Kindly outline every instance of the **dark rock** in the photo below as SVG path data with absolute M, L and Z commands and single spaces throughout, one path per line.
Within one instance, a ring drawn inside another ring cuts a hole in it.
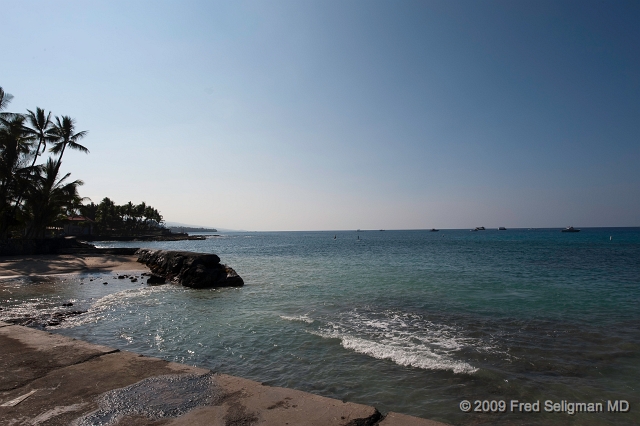
M 162 276 L 153 274 L 150 274 L 149 278 L 147 280 L 147 284 L 152 285 L 157 285 L 164 284 L 166 283 L 166 279 Z
M 62 306 L 64 307 L 68 307 L 73 306 L 73 303 L 69 302 L 67 303 L 63 303 Z
M 87 312 L 86 310 L 74 310 L 72 311 L 60 311 L 49 314 L 45 314 L 7 319 L 4 320 L 5 322 L 17 325 L 21 325 L 39 328 L 43 328 L 49 326 L 57 326 L 68 318 L 83 314 Z
M 123 275 L 120 275 L 119 274 L 118 279 L 123 279 L 127 276 Z
M 137 282 L 138 281 L 137 278 L 131 278 L 131 282 L 134 283 L 132 282 Z
M 154 275 L 158 275 L 171 281 L 175 281 L 185 286 L 193 288 L 202 288 L 244 286 L 243 280 L 232 268 L 220 263 L 220 258 L 214 254 L 206 254 L 181 251 L 169 251 L 161 250 L 141 249 L 136 252 L 138 256 L 138 261 L 147 265 Z

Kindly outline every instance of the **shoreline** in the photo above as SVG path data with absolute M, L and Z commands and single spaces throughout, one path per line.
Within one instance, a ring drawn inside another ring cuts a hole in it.
M 106 418 L 115 419 L 115 425 L 176 426 L 197 425 L 247 425 L 372 426 L 447 426 L 443 423 L 392 412 L 382 415 L 375 407 L 325 397 L 293 389 L 277 387 L 196 367 L 163 360 L 17 325 L 0 322 L 0 418 L 6 424 L 24 423 L 26 419 L 32 424 L 93 424 Z
M 148 235 L 126 236 L 83 236 L 77 237 L 78 240 L 89 243 L 97 241 L 114 241 L 123 242 L 136 241 L 177 241 L 200 240 L 205 240 L 207 236 L 220 236 L 219 234 L 203 235 L 190 235 L 187 233 L 170 233 L 172 234 L 160 235 Z
M 13 278 L 23 276 L 42 276 L 91 272 L 100 273 L 118 271 L 147 272 L 151 271 L 147 266 L 137 261 L 137 256 L 130 254 L 115 254 L 96 252 L 94 253 L 70 254 L 54 254 L 11 256 L 0 256 L 0 279 Z
M 27 418 L 36 423 L 54 420 L 54 424 L 63 424 L 96 414 L 96 410 L 107 410 L 101 405 L 105 395 L 121 392 L 131 406 L 138 397 L 140 410 L 131 412 L 119 404 L 114 415 L 122 416 L 115 424 L 164 425 L 192 425 L 265 424 L 270 425 L 293 424 L 308 425 L 375 426 L 444 426 L 444 423 L 392 412 L 382 415 L 375 407 L 338 400 L 288 388 L 273 387 L 243 378 L 215 373 L 203 368 L 189 366 L 86 342 L 58 334 L 0 321 L 0 420 L 10 423 Z M 102 253 L 81 254 L 0 256 L 0 278 L 44 276 L 92 272 L 100 273 L 120 271 L 148 272 L 149 268 L 136 260 L 138 256 Z M 144 411 L 149 399 L 153 399 L 153 404 L 166 407 L 158 413 Z M 176 403 L 176 395 L 185 395 L 179 407 L 167 407 Z M 134 402 L 128 393 L 136 388 Z M 199 381 L 196 391 L 192 390 L 194 380 Z M 165 391 L 158 394 L 158 386 Z

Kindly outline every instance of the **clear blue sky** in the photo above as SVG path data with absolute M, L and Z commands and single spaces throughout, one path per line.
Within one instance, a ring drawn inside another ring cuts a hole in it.
M 0 85 L 15 97 L 8 110 L 19 111 L 39 107 L 76 118 L 79 130 L 90 130 L 85 142 L 91 154 L 67 154 L 62 168 L 86 182 L 81 193 L 98 203 L 106 195 L 118 203 L 145 201 L 159 209 L 167 221 L 250 230 L 380 229 L 497 227 L 640 226 L 640 1 L 259 1 L 253 2 L 167 1 L 1 1 L 3 46 Z

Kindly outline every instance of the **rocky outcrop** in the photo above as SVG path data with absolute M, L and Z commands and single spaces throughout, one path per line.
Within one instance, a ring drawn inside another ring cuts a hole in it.
M 242 279 L 232 268 L 220 263 L 220 258 L 214 254 L 206 254 L 183 251 L 176 251 L 140 249 L 136 252 L 139 262 L 143 263 L 151 269 L 153 275 L 166 278 L 167 280 L 177 282 L 187 287 L 196 288 L 236 287 L 245 285 Z

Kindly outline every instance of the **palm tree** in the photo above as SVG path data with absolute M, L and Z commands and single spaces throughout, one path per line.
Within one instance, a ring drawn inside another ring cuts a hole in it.
M 97 205 L 93 202 L 89 203 L 91 204 L 83 204 L 78 208 L 80 215 L 92 220 L 93 221 L 97 221 L 97 217 L 99 208 L 99 205 Z
M 38 156 L 45 151 L 47 142 L 55 141 L 56 136 L 51 133 L 52 127 L 52 123 L 50 119 L 51 113 L 45 115 L 45 111 L 40 108 L 36 108 L 36 114 L 29 109 L 26 119 L 30 127 L 26 126 L 24 127 L 24 131 L 34 139 L 38 139 L 38 144 L 37 148 L 34 152 L 33 159 L 29 172 L 33 172 L 35 171 L 34 167 L 37 160 Z M 12 215 L 15 215 L 18 207 L 22 200 L 23 194 L 22 191 L 15 204 Z M 42 152 L 40 149 L 42 146 Z
M 25 129 L 24 123 L 25 117 L 19 114 L 13 114 L 8 117 L 0 117 L 0 185 L 7 185 L 11 181 L 15 174 L 16 168 L 23 166 L 26 158 L 30 152 L 33 141 L 33 138 Z
M 11 101 L 13 99 L 13 95 L 10 94 L 5 92 L 1 86 L 0 89 L 0 111 L 4 110 Z
M 99 232 L 105 235 L 111 235 L 117 226 L 118 227 L 121 221 L 119 217 L 118 206 L 106 196 L 97 207 L 95 219 L 98 222 Z
M 9 227 L 15 220 L 15 213 L 20 202 L 24 186 L 29 179 L 31 168 L 27 166 L 33 143 L 33 137 L 25 131 L 24 116 L 17 114 L 0 115 L 0 239 L 6 239 Z
M 29 126 L 26 128 L 28 133 L 38 139 L 38 146 L 36 150 L 32 164 L 34 166 L 38 156 L 45 152 L 46 147 L 46 143 L 56 141 L 57 135 L 52 132 L 53 128 L 53 124 L 50 118 L 51 116 L 51 111 L 45 115 L 45 111 L 37 106 L 35 113 L 29 109 L 26 116 Z
M 133 218 L 134 212 L 134 206 L 130 200 L 127 204 L 121 206 L 122 210 L 123 217 L 125 217 L 125 231 L 127 235 L 131 234 L 133 228 L 134 216 Z
M 62 119 L 60 117 L 56 117 L 56 122 L 51 132 L 51 133 L 55 140 L 54 144 L 50 151 L 55 154 L 59 154 L 58 160 L 56 164 L 56 174 L 59 170 L 62 158 L 66 148 L 77 150 L 82 152 L 89 153 L 89 150 L 77 142 L 87 135 L 88 131 L 82 131 L 75 133 L 75 120 L 74 120 L 68 116 L 63 116 Z
M 59 164 L 50 157 L 45 165 L 39 166 L 41 172 L 32 183 L 29 189 L 25 208 L 31 217 L 31 222 L 27 234 L 27 238 L 44 238 L 47 226 L 49 226 L 65 219 L 67 209 L 78 205 L 82 200 L 78 193 L 78 187 L 84 184 L 81 180 L 76 180 L 72 182 L 65 182 L 71 173 L 68 173 L 58 180 L 58 173 L 57 168 Z

